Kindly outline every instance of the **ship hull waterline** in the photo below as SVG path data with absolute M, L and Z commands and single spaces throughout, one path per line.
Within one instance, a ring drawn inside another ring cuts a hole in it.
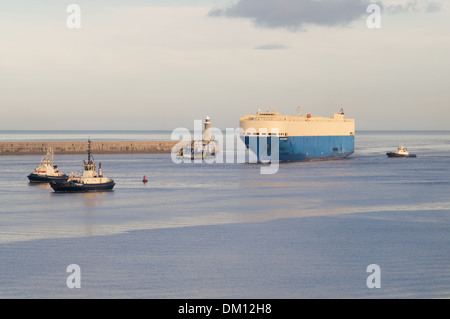
M 56 182 L 67 181 L 68 177 L 68 176 L 65 175 L 61 176 L 52 176 L 36 174 L 32 173 L 27 176 L 31 184 L 32 183 L 49 183 L 53 181 Z
M 74 182 L 51 182 L 50 185 L 55 192 L 92 192 L 111 191 L 115 185 L 114 181 L 98 184 L 86 184 Z
M 344 159 L 354 153 L 354 135 L 345 135 L 343 136 L 300 136 L 278 137 L 278 146 L 279 148 L 278 161 L 282 162 L 297 161 L 331 160 Z M 243 136 L 241 137 L 247 148 L 257 155 L 257 162 L 263 162 L 270 161 L 272 150 L 271 139 L 275 137 Z M 260 154 L 260 147 L 266 148 L 266 150 L 262 149 Z
M 390 158 L 410 158 L 408 157 L 414 158 L 418 156 L 414 154 L 405 155 L 403 154 L 392 153 L 394 152 L 389 152 L 385 154 Z

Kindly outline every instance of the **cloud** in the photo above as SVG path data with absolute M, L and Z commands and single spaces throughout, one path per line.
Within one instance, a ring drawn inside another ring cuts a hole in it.
M 288 47 L 284 45 L 276 44 L 263 44 L 265 45 L 261 45 L 254 48 L 257 50 L 281 50 L 288 49 Z
M 440 12 L 442 10 L 442 6 L 441 3 L 435 2 L 431 2 L 427 4 L 426 9 L 427 12 Z
M 434 1 L 410 0 L 407 0 L 402 3 L 390 4 L 385 5 L 386 11 L 390 13 L 397 13 L 418 12 L 424 12 L 429 13 L 442 11 L 442 5 L 440 2 Z
M 285 0 L 281 1 L 267 0 L 241 0 L 230 7 L 223 9 L 212 9 L 209 13 L 210 16 L 219 16 L 243 18 L 248 18 L 254 21 L 257 26 L 269 28 L 285 28 L 295 31 L 301 29 L 306 25 L 339 26 L 345 26 L 367 14 L 367 6 L 373 1 L 367 0 Z
M 409 0 L 409 1 L 402 3 L 398 3 L 390 5 L 386 5 L 386 11 L 393 14 L 398 13 L 415 12 L 419 10 L 418 7 L 418 1 L 416 0 Z
M 333 27 L 338 26 L 347 26 L 352 22 L 363 17 L 367 17 L 367 8 L 370 4 L 375 3 L 379 5 L 384 12 L 392 14 L 414 12 L 425 12 L 425 13 L 442 11 L 442 4 L 437 0 L 405 0 L 401 1 L 395 0 L 286 0 L 237 0 L 239 1 L 227 8 L 215 9 L 210 10 L 209 15 L 216 17 L 221 16 L 235 18 L 244 18 L 251 19 L 256 26 L 268 28 L 284 28 L 293 31 L 302 30 L 308 25 L 317 25 Z

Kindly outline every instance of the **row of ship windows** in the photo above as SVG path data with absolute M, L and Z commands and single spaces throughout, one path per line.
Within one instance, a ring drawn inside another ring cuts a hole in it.
M 267 136 L 267 135 L 269 136 L 273 135 L 274 136 L 288 136 L 288 134 L 286 133 L 254 133 L 248 133 L 246 132 L 241 135 L 248 136 L 260 136 L 258 135 Z M 350 132 L 349 135 L 354 135 L 354 132 Z
M 260 136 L 258 135 L 267 136 L 286 136 L 289 134 L 285 133 L 256 133 L 258 132 L 250 133 L 246 133 L 248 132 L 244 133 L 243 135 L 248 136 Z

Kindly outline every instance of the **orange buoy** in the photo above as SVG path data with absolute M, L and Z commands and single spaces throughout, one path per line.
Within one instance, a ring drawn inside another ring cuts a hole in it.
M 147 180 L 146 176 L 144 176 L 142 182 L 144 183 L 148 182 L 148 178 Z

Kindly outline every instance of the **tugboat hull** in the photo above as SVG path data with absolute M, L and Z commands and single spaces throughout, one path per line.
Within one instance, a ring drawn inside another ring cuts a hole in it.
M 403 158 L 412 157 L 416 157 L 416 155 L 414 154 L 405 155 L 403 154 L 399 154 L 392 152 L 388 152 L 390 153 L 386 153 L 387 156 L 391 158 Z
M 67 182 L 69 181 L 61 182 L 56 182 L 52 181 L 54 182 L 50 182 L 50 186 L 52 187 L 55 192 L 92 192 L 107 191 L 111 191 L 115 185 L 115 181 L 110 181 L 105 183 L 95 184 L 86 184 L 74 182 Z
M 27 176 L 31 184 L 32 183 L 49 183 L 53 181 L 56 182 L 67 181 L 68 177 L 69 176 L 64 175 L 60 176 L 51 176 L 36 174 L 32 173 Z

